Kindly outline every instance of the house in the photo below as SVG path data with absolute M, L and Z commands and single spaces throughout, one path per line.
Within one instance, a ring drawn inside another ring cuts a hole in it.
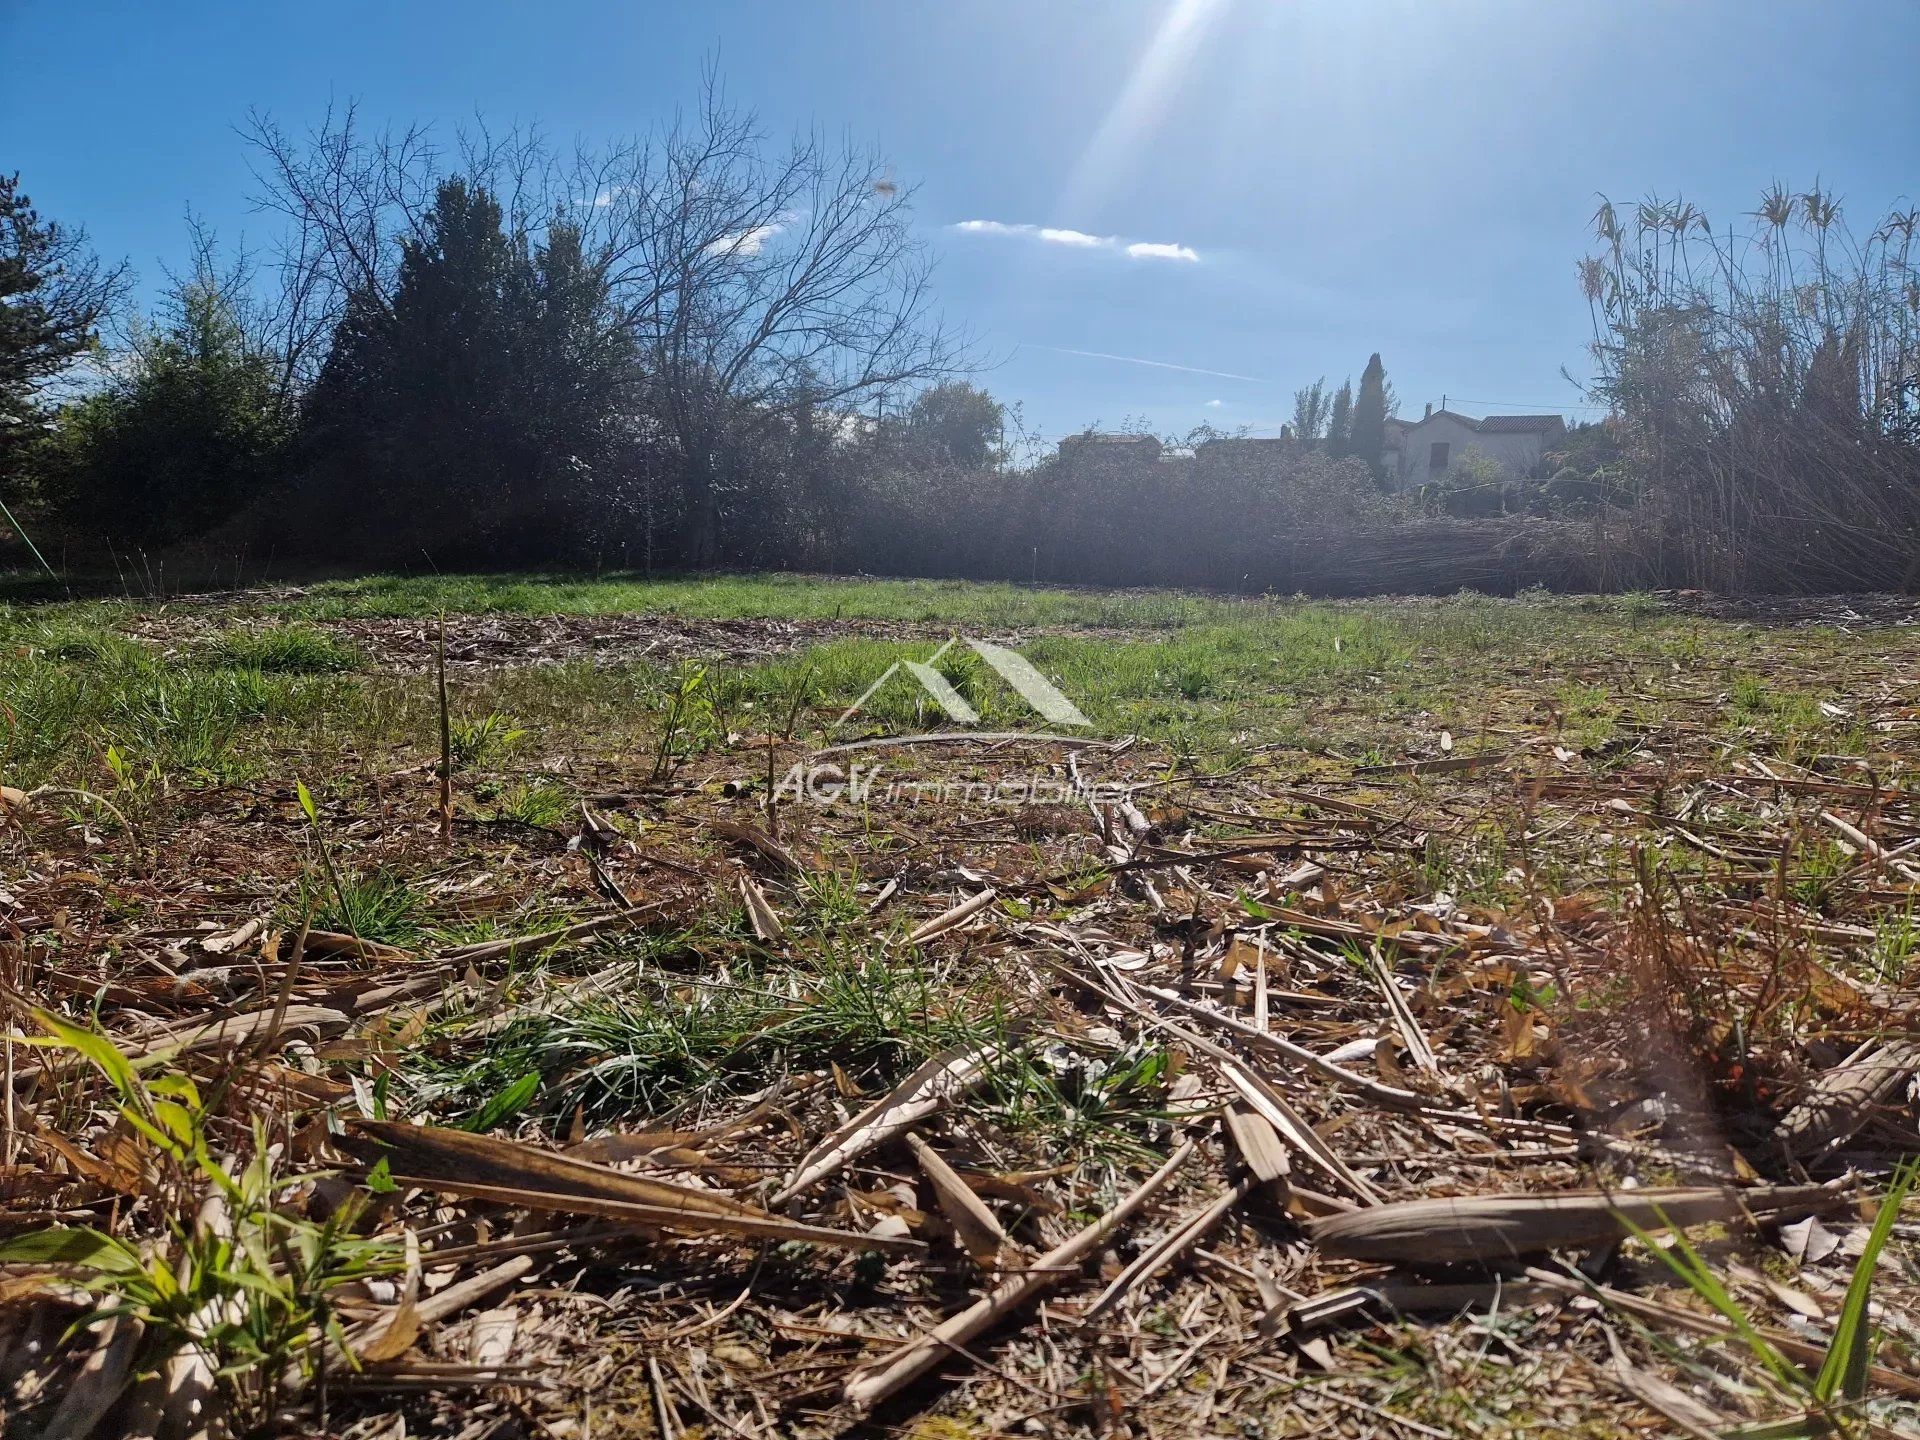
M 1492 415 L 1477 419 L 1445 409 L 1434 410 L 1430 405 L 1424 417 L 1415 423 L 1396 418 L 1387 420 L 1383 464 L 1396 489 L 1412 489 L 1437 482 L 1470 451 L 1477 451 L 1514 478 L 1532 475 L 1539 469 L 1544 453 L 1566 433 L 1563 420 L 1557 415 Z
M 1095 454 L 1143 460 L 1157 460 L 1162 450 L 1161 442 L 1151 435 L 1121 432 L 1097 432 L 1092 430 L 1063 437 L 1059 443 L 1059 454 L 1064 459 Z

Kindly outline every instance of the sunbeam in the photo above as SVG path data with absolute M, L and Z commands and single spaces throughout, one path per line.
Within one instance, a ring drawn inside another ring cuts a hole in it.
M 1188 69 L 1214 20 L 1226 9 L 1231 0 L 1172 0 L 1164 19 L 1123 88 L 1071 172 L 1061 196 L 1057 213 L 1063 217 L 1075 216 L 1099 200 L 1119 165 L 1163 109 L 1173 88 Z

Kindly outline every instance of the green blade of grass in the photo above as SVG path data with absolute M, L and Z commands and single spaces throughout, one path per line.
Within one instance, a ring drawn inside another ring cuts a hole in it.
M 1864 1399 L 1870 1352 L 1869 1301 L 1874 1270 L 1889 1239 L 1903 1203 L 1920 1171 L 1912 1162 L 1900 1169 L 1878 1212 L 1866 1244 L 1854 1268 L 1831 1343 L 1814 1386 L 1815 1397 L 1823 1404 L 1831 1404 L 1837 1396 L 1853 1401 Z
M 1786 1388 L 1806 1394 L 1811 1388 L 1809 1377 L 1758 1330 L 1742 1306 L 1720 1281 L 1678 1227 L 1670 1227 L 1672 1247 L 1661 1246 L 1654 1237 L 1621 1212 L 1619 1222 L 1661 1262 L 1732 1325 L 1736 1333 L 1761 1365 Z

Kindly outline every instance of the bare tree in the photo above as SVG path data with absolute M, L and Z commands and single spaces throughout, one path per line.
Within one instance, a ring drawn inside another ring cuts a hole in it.
M 896 391 L 953 373 L 963 365 L 963 341 L 930 315 L 929 257 L 910 229 L 911 192 L 895 187 L 879 154 L 805 133 L 771 154 L 754 115 L 731 106 L 709 75 L 697 115 L 649 141 L 619 148 L 575 168 L 576 202 L 589 212 L 586 230 L 604 260 L 620 320 L 637 340 L 663 425 L 679 450 L 685 474 L 682 541 L 686 559 L 712 559 L 725 490 L 732 483 L 725 457 L 730 445 L 824 408 L 851 413 Z
M 241 131 L 254 151 L 255 205 L 290 222 L 275 251 L 281 287 L 272 325 L 287 387 L 305 386 L 315 377 L 350 299 L 383 306 L 390 298 L 403 238 L 417 235 L 420 220 L 430 205 L 443 160 L 424 126 L 367 134 L 353 102 L 329 110 L 302 138 L 291 136 L 266 114 L 255 111 Z
M 310 383 L 350 301 L 387 306 L 405 243 L 417 238 L 440 177 L 452 170 L 496 197 L 516 240 L 534 240 L 558 219 L 579 230 L 584 255 L 607 278 L 612 324 L 630 335 L 639 368 L 629 392 L 645 415 L 638 428 L 663 440 L 680 474 L 681 557 L 698 564 L 715 558 L 721 517 L 741 491 L 739 457 L 779 434 L 817 425 L 822 411 L 847 415 L 962 368 L 964 343 L 931 314 L 930 258 L 910 226 L 911 193 L 896 186 L 877 152 L 808 132 L 772 146 L 754 115 L 730 104 L 709 72 L 697 110 L 652 134 L 596 149 L 581 145 L 564 163 L 530 127 L 493 134 L 482 119 L 457 134 L 453 156 L 442 155 L 423 126 L 368 134 L 352 104 L 331 111 L 300 140 L 260 114 L 245 129 L 256 150 L 257 203 L 290 222 L 278 255 L 282 283 L 277 325 L 289 383 Z

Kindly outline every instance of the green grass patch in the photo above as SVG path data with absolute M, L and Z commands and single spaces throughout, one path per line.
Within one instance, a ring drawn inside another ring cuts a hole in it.
M 60 660 L 35 651 L 0 653 L 0 768 L 11 784 L 32 785 L 59 778 L 90 786 L 106 778 L 105 756 L 116 750 L 136 770 L 170 778 L 238 779 L 255 772 L 267 730 L 302 723 L 314 739 L 326 735 L 330 723 L 354 715 L 359 692 L 313 677 L 252 670 L 169 665 L 145 647 L 122 638 L 76 659 Z
M 405 878 L 383 866 L 362 871 L 341 873 L 337 888 L 324 878 L 313 878 L 304 885 L 300 908 L 311 916 L 310 924 L 316 929 L 357 935 L 362 940 L 404 946 L 419 940 L 425 927 L 426 900 Z
M 909 959 L 843 955 L 826 948 L 795 965 L 736 964 L 714 975 L 680 976 L 647 967 L 577 1004 L 560 999 L 551 1012 L 529 1017 L 488 1038 L 478 1054 L 462 1049 L 457 1021 L 444 1035 L 456 1059 L 425 1058 L 411 1078 L 418 1095 L 442 1114 L 467 1117 L 531 1074 L 540 1077 L 534 1110 L 556 1121 L 579 1110 L 594 1124 L 626 1122 L 664 1114 L 678 1106 L 759 1089 L 774 1074 L 824 1069 L 830 1062 L 861 1084 L 884 1088 L 943 1047 L 982 1035 L 987 1006 L 944 974 Z M 645 952 L 658 959 L 674 947 L 656 944 Z
M 201 646 L 196 656 L 209 666 L 257 670 L 266 673 L 331 674 L 363 668 L 366 658 L 360 648 L 310 625 L 288 624 L 256 629 L 235 628 L 225 631 Z
M 871 619 L 967 626 L 1066 625 L 1123 628 L 1170 628 L 1236 616 L 1272 606 L 1272 600 L 1204 596 L 1172 591 L 1105 591 L 957 581 L 852 579 L 790 574 L 712 575 L 655 579 L 620 574 L 598 579 L 540 575 L 379 576 L 314 585 L 299 599 L 275 604 L 278 613 L 315 619 L 373 616 L 418 617 L 461 613 L 572 614 L 583 615 L 649 613 L 691 618 Z

